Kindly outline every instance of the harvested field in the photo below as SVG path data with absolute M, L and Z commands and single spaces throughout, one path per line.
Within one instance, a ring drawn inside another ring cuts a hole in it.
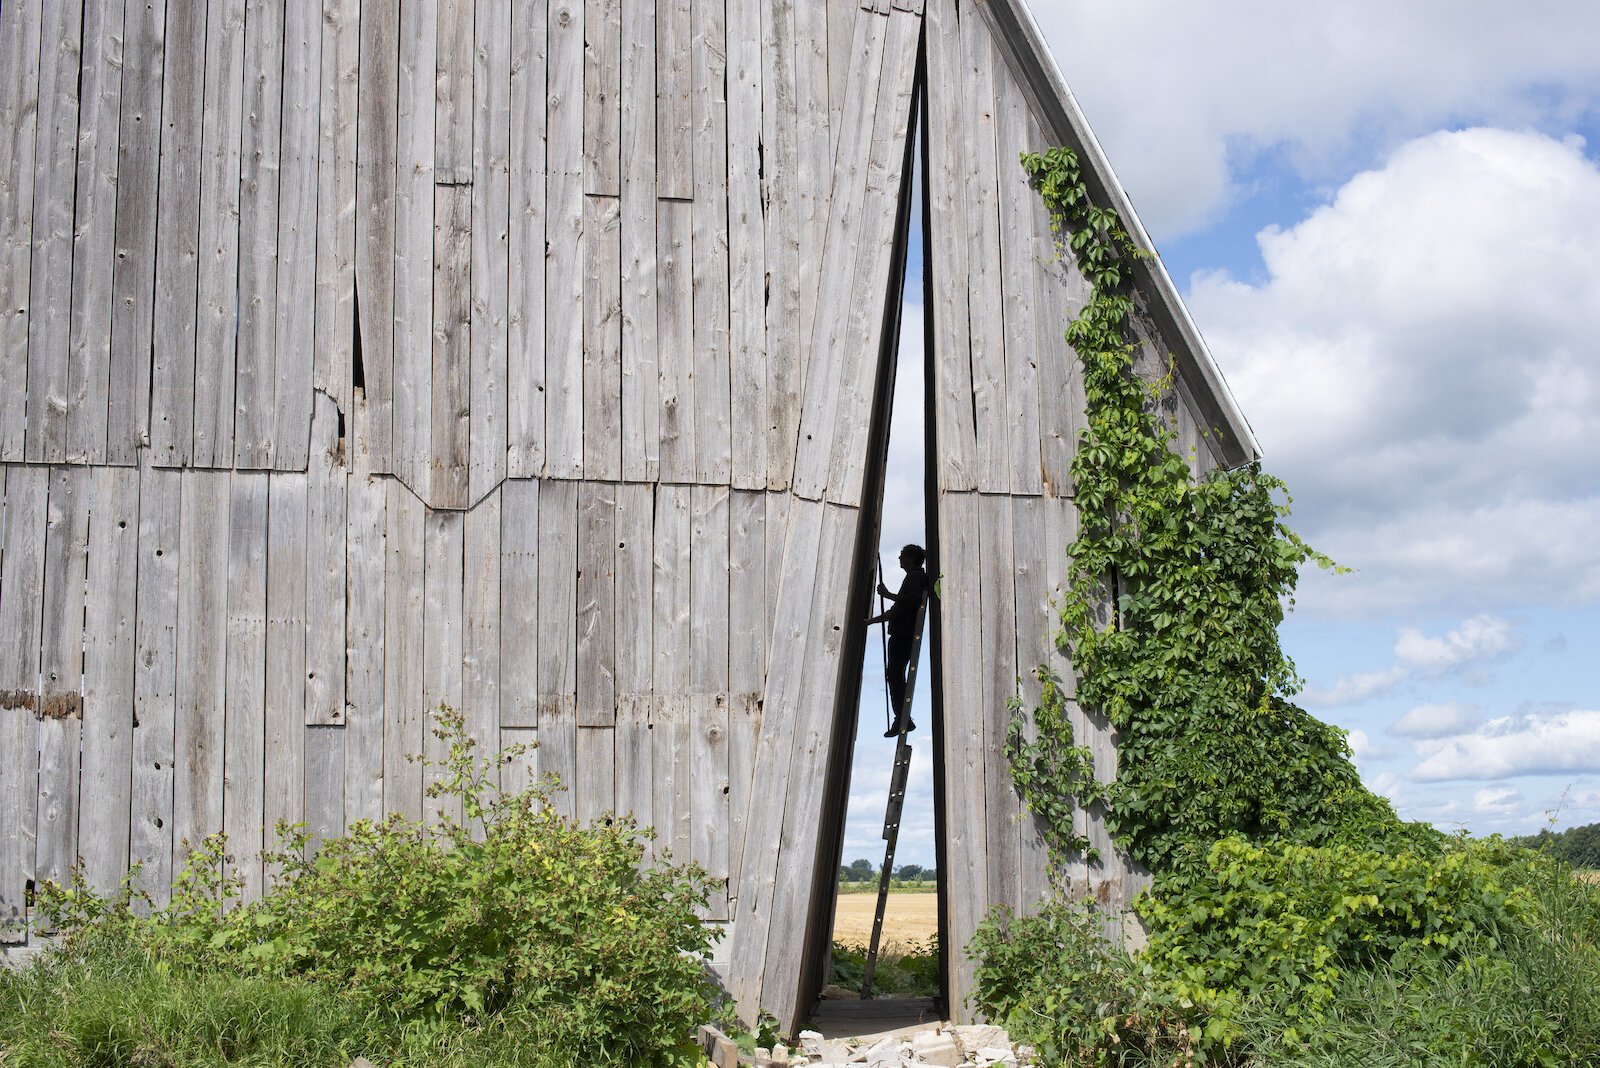
M 888 898 L 883 939 L 885 947 L 894 944 L 904 946 L 913 942 L 925 942 L 933 937 L 937 930 L 937 894 L 931 891 L 923 893 L 891 893 Z M 838 897 L 833 936 L 834 941 L 865 944 L 870 938 L 876 900 L 876 894 L 849 894 Z

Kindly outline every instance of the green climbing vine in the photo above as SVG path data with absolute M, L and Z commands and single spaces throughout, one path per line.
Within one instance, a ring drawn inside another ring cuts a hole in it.
M 1119 775 L 1111 784 L 1095 781 L 1087 752 L 1073 737 L 1061 683 L 1042 668 L 1043 698 L 1029 718 L 1017 709 L 1011 731 L 1013 778 L 1030 809 L 1043 817 L 1054 850 L 1083 852 L 1087 844 L 1070 830 L 1072 808 L 1101 801 L 1112 836 L 1134 859 L 1158 873 L 1179 873 L 1201 863 L 1212 844 L 1231 833 L 1255 839 L 1285 835 L 1313 844 L 1394 821 L 1388 806 L 1361 787 L 1342 732 L 1315 719 L 1291 702 L 1300 682 L 1276 635 L 1303 563 L 1334 566 L 1284 524 L 1289 502 L 1282 483 L 1254 463 L 1197 477 L 1174 447 L 1175 432 L 1163 416 L 1162 400 L 1171 388 L 1171 371 L 1152 383 L 1136 373 L 1130 265 L 1148 254 L 1134 246 L 1115 211 L 1092 205 L 1074 152 L 1060 148 L 1022 157 L 1022 165 L 1047 205 L 1062 255 L 1073 255 L 1093 294 L 1065 335 L 1081 363 L 1088 418 L 1072 466 L 1080 525 L 1056 642 L 1073 661 L 1078 704 L 1108 720 L 1119 733 Z

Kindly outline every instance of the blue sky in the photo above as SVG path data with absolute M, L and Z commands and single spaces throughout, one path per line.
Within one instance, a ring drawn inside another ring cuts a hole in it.
M 1291 486 L 1296 529 L 1355 573 L 1305 575 L 1283 639 L 1307 684 L 1301 703 L 1349 732 L 1365 782 L 1394 801 L 1403 816 L 1485 834 L 1600 821 L 1600 291 L 1600 6 L 1584 0 L 1503 5 L 1471 0 L 1351 0 L 1318 8 L 1266 0 L 1223 0 L 1203 5 L 1162 0 L 1034 0 L 1035 18 L 1259 439 L 1267 467 Z M 870 730 L 882 701 L 873 642 L 844 856 L 881 858 L 880 823 L 891 746 Z M 883 546 L 893 582 L 895 549 L 920 537 L 920 427 L 897 416 Z M 899 862 L 932 863 L 930 738 L 921 729 Z M 920 413 L 920 380 L 904 360 L 896 410 Z M 921 351 L 920 305 L 908 308 L 904 350 Z

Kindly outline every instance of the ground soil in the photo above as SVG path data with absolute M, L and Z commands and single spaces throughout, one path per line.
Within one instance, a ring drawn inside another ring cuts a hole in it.
M 889 943 L 897 943 L 903 946 L 912 942 L 924 942 L 935 935 L 937 927 L 937 894 L 933 892 L 919 893 L 891 893 L 887 900 L 883 940 L 886 948 Z M 838 897 L 834 928 L 834 941 L 866 944 L 870 938 L 877 897 L 873 894 L 849 894 Z

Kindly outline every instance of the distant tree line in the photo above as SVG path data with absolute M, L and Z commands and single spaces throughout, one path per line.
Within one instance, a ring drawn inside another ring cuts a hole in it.
M 1545 830 L 1536 835 L 1513 839 L 1516 843 L 1548 854 L 1577 869 L 1600 869 L 1600 822 L 1572 828 L 1558 832 Z
M 879 870 L 870 859 L 859 858 L 846 865 L 841 865 L 839 871 L 839 880 L 844 883 L 868 882 L 878 880 Z M 914 864 L 905 864 L 895 868 L 893 872 L 893 880 L 903 882 L 934 881 L 937 877 L 935 868 L 927 868 Z

